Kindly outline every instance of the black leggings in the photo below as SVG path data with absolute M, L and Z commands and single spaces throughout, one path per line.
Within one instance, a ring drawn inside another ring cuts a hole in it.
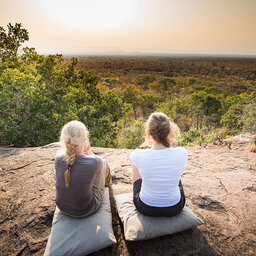
M 150 206 L 142 202 L 139 196 L 141 188 L 142 180 L 143 179 L 139 179 L 134 182 L 133 187 L 133 201 L 138 211 L 146 215 L 156 217 L 169 217 L 177 215 L 181 212 L 184 207 L 185 203 L 185 197 L 182 184 L 180 180 L 179 185 L 181 196 L 181 197 L 180 201 L 176 204 L 172 206 L 166 207 L 158 207 Z

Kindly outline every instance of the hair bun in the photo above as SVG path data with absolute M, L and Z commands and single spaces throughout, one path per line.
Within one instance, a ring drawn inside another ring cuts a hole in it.
M 178 134 L 179 136 L 179 130 L 178 126 L 169 119 L 165 114 L 158 112 L 154 113 L 152 113 L 147 121 L 146 128 L 147 136 L 150 135 L 157 141 L 167 147 L 171 146 L 170 145 L 170 142 L 174 141 L 173 138 L 175 138 Z
M 160 123 L 159 124 L 157 127 L 158 131 L 161 132 L 165 132 L 169 133 L 170 129 L 170 123 L 165 121 Z

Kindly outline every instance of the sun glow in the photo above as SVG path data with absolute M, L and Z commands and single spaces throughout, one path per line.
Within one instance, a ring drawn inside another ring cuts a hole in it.
M 43 4 L 47 11 L 55 21 L 64 25 L 75 28 L 96 29 L 112 29 L 129 23 L 135 15 L 136 12 L 137 0 L 71 0 L 44 0 Z

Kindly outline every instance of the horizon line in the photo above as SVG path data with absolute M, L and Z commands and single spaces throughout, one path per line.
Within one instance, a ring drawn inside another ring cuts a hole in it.
M 256 54 L 222 54 L 202 53 L 171 53 L 165 52 L 167 53 L 157 52 L 132 52 L 112 51 L 108 51 L 106 52 L 98 52 L 86 53 L 82 53 L 70 54 L 72 53 L 63 54 L 62 53 L 63 57 L 210 57 L 217 58 L 215 57 L 232 58 L 256 58 Z M 51 54 L 47 54 L 45 55 L 49 55 Z

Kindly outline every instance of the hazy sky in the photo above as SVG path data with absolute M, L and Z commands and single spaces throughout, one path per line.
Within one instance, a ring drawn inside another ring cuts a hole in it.
M 76 54 L 100 53 L 109 51 L 140 52 L 179 53 L 228 54 L 256 55 L 256 0 L 0 0 L 0 26 L 6 27 L 9 22 L 14 23 L 19 22 L 29 31 L 30 41 L 25 45 L 35 47 L 38 52 L 46 54 L 51 53 Z

